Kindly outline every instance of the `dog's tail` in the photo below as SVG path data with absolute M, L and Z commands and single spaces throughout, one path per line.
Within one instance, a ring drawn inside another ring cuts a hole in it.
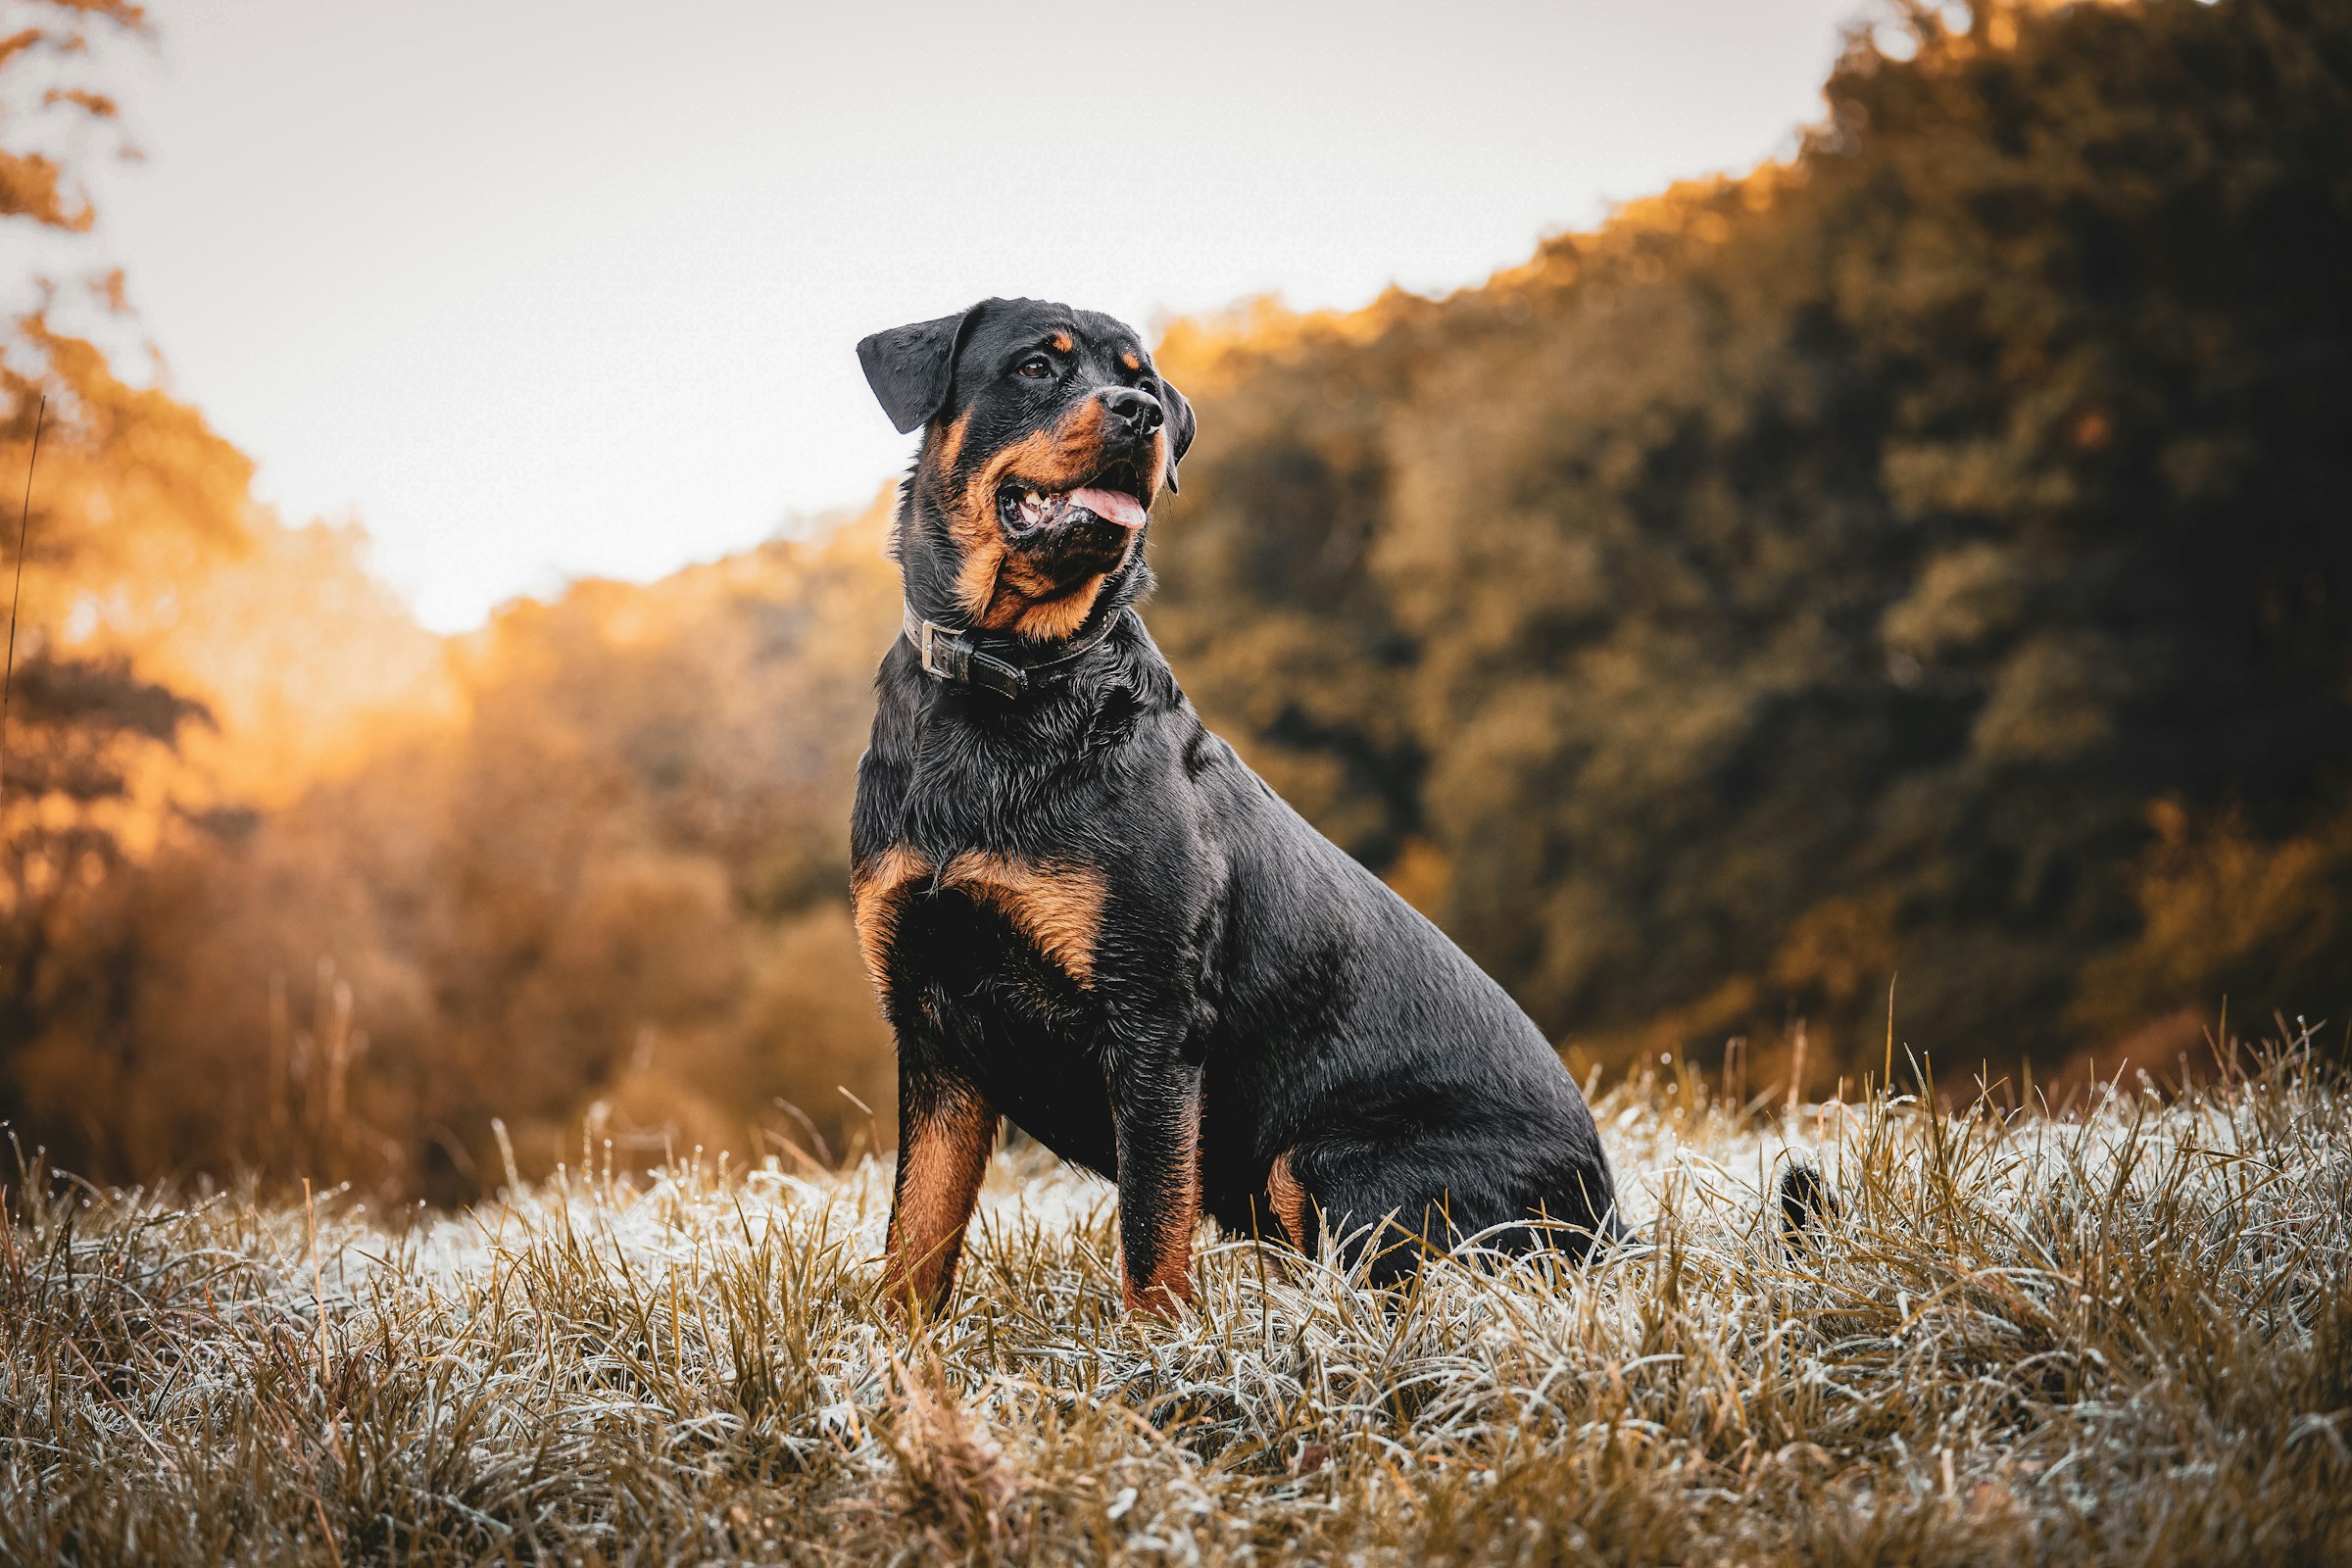
M 1780 1232 L 1784 1246 L 1793 1250 L 1810 1251 L 1817 1234 L 1840 1211 L 1835 1193 L 1814 1165 L 1794 1159 L 1784 1170 L 1779 1183 Z

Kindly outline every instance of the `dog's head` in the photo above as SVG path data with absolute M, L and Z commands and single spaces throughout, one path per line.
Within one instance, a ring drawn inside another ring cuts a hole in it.
M 962 313 L 875 334 L 858 343 L 859 362 L 883 409 L 902 432 L 924 428 L 923 444 L 902 502 L 898 550 L 911 600 L 926 613 L 951 612 L 981 628 L 1051 642 L 1076 633 L 1103 601 L 1106 584 L 1122 599 L 1140 587 L 1142 539 L 1151 507 L 1163 486 L 1172 491 L 1195 426 L 1191 407 L 1156 371 L 1138 334 L 1110 317 L 1038 301 L 991 299 Z

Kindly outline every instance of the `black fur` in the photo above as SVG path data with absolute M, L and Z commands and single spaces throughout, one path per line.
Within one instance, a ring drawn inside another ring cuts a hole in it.
M 1057 683 L 1014 701 L 927 676 L 905 638 L 883 660 L 871 745 L 860 763 L 853 831 L 860 919 L 900 1054 L 903 1144 L 891 1280 L 920 1307 L 945 1300 L 969 1199 L 938 1170 L 968 1170 L 972 1130 L 1003 1113 L 1059 1155 L 1117 1180 L 1129 1302 L 1189 1294 L 1182 1277 L 1197 1215 L 1278 1238 L 1302 1211 L 1304 1246 L 1396 1216 L 1374 1267 L 1393 1278 L 1432 1249 L 1497 1227 L 1492 1246 L 1587 1248 L 1619 1234 L 1611 1171 L 1580 1091 L 1533 1021 L 1444 934 L 1296 813 L 1201 724 L 1132 607 L 1152 581 L 1140 540 L 1079 512 L 1067 540 L 1030 539 L 1004 527 L 1007 574 L 1104 573 L 1076 638 L 1107 632 Z M 964 314 L 866 339 L 859 358 L 893 421 L 919 413 L 929 428 L 897 518 L 897 550 L 916 613 L 970 629 L 1012 609 L 956 597 L 978 527 L 960 489 L 1014 444 L 1092 417 L 1084 404 L 1135 388 L 1162 406 L 1165 478 L 1194 433 L 1191 408 L 1155 374 L 1135 333 L 1109 318 L 1031 301 L 989 301 Z M 978 863 L 1037 868 L 1037 909 L 1101 908 L 1084 965 L 1003 899 L 948 868 Z M 1058 333 L 1073 344 L 1047 381 L 1018 368 Z M 997 634 L 1007 657 L 1052 658 L 1063 643 Z
M 1840 1212 L 1835 1194 L 1816 1167 L 1794 1161 L 1784 1170 L 1778 1189 L 1778 1203 L 1781 1211 L 1780 1230 L 1785 1245 L 1794 1251 L 1810 1251 L 1815 1236 Z

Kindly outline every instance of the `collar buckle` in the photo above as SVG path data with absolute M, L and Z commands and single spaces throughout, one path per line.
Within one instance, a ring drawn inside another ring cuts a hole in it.
M 916 620 L 909 610 L 904 629 L 917 652 L 919 665 L 927 675 L 951 684 L 983 689 L 1010 702 L 1026 695 L 1032 684 L 1030 669 L 978 649 L 967 634 L 926 619 Z
M 944 680 L 954 680 L 956 676 L 952 666 L 935 661 L 935 639 L 952 639 L 956 635 L 951 630 L 926 619 L 920 622 L 917 649 L 920 667 L 928 674 Z
M 903 608 L 902 634 L 917 656 L 918 666 L 929 676 L 949 684 L 983 689 L 1008 701 L 1020 699 L 1034 689 L 1048 687 L 1069 678 L 1085 656 L 1108 640 L 1121 623 L 1134 613 L 1131 607 L 1121 606 L 1089 635 L 1065 644 L 1058 656 L 1029 662 L 985 652 L 970 633 L 917 616 L 911 605 Z

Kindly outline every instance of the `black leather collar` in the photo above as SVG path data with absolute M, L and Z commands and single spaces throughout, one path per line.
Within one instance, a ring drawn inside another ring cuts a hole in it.
M 1037 649 L 1051 657 L 1028 658 L 1032 645 L 1011 638 L 988 637 L 989 648 L 980 646 L 980 636 L 918 617 L 911 606 L 903 607 L 903 634 L 916 653 L 919 668 L 947 684 L 985 690 L 1011 702 L 1038 688 L 1054 684 L 1074 673 L 1078 660 L 1107 639 L 1131 608 L 1124 605 L 1105 617 L 1095 630 L 1077 639 Z

